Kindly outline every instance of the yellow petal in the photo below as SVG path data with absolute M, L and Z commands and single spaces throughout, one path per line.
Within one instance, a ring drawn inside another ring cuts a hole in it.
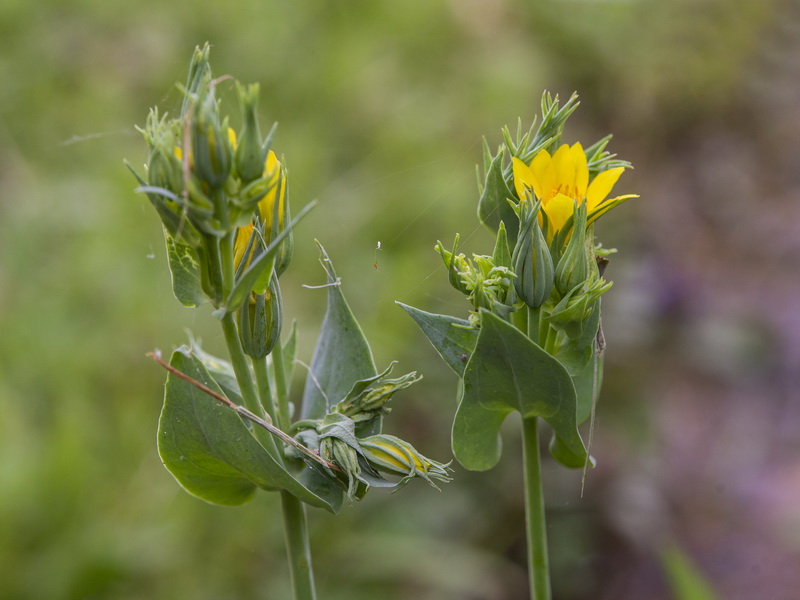
M 253 227 L 252 223 L 238 228 L 236 235 L 234 245 L 234 264 L 238 267 L 244 255 L 252 233 Z
M 554 186 L 560 192 L 573 197 L 575 184 L 575 166 L 572 154 L 568 145 L 564 144 L 558 148 L 553 157 L 553 164 L 555 172 L 555 182 Z
M 534 177 L 530 167 L 518 158 L 514 157 L 512 159 L 512 166 L 515 189 L 519 198 L 523 201 L 526 197 L 526 189 L 534 189 L 535 183 Z
M 231 148 L 235 150 L 237 146 L 237 137 L 235 132 L 230 126 L 227 130 L 229 143 L 230 143 Z
M 589 185 L 586 196 L 588 207 L 587 207 L 590 212 L 600 204 L 609 194 L 624 170 L 624 167 L 618 167 L 604 171 L 597 175 L 593 181 Z
M 533 173 L 535 184 L 534 190 L 536 194 L 537 198 L 543 198 L 546 193 L 552 188 L 554 179 L 552 176 L 552 160 L 550 154 L 546 150 L 542 150 L 536 155 L 531 163 L 531 169 Z M 548 173 L 551 173 L 549 187 L 545 180 L 548 179 Z
M 613 208 L 622 203 L 630 199 L 639 197 L 639 195 L 630 194 L 632 195 L 624 195 L 607 200 L 594 209 L 589 209 L 587 217 L 587 225 L 591 224 Z
M 266 195 L 259 202 L 259 211 L 265 222 L 265 227 L 267 235 L 272 226 L 275 200 L 280 187 L 280 198 L 278 208 L 278 223 L 279 227 L 283 227 L 286 186 L 285 183 L 285 177 L 282 176 L 282 170 L 281 165 L 273 151 L 270 150 L 265 161 L 264 177 L 271 177 L 271 181 L 274 185 Z
M 589 176 L 588 166 L 585 152 L 580 143 L 576 143 L 570 148 L 575 166 L 575 177 L 576 199 L 582 199 L 586 196 Z
M 549 243 L 556 231 L 560 230 L 566 222 L 574 213 L 575 200 L 572 198 L 560 193 L 555 196 L 545 205 L 542 208 L 548 219 L 548 224 L 547 237 Z

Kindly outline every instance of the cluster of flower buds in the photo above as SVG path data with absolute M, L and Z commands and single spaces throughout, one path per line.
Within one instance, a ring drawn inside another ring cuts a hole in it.
M 513 249 L 510 263 L 515 299 L 534 309 L 544 309 L 554 327 L 566 326 L 567 317 L 585 321 L 591 313 L 597 300 L 610 286 L 602 277 L 597 267 L 599 253 L 594 244 L 594 222 L 605 213 L 635 195 L 608 197 L 620 176 L 631 165 L 606 151 L 610 135 L 585 150 L 580 143 L 569 145 L 560 143 L 564 122 L 578 105 L 575 95 L 561 107 L 557 99 L 545 94 L 542 101 L 543 122 L 524 133 L 519 127 L 515 140 L 507 129 L 503 130 L 505 142 L 494 156 L 485 148 L 485 184 L 481 190 L 479 216 L 483 223 L 505 238 L 505 226 L 510 227 Z M 468 261 L 446 254 L 438 248 L 449 267 L 451 282 L 464 283 L 455 275 L 470 270 L 460 264 Z
M 371 433 L 380 417 L 390 411 L 386 404 L 396 392 L 407 388 L 421 378 L 414 372 L 392 379 L 388 377 L 393 365 L 383 372 L 371 378 L 358 381 L 344 399 L 335 404 L 323 419 L 300 421 L 292 426 L 297 430 L 296 439 L 305 446 L 318 452 L 321 457 L 335 465 L 339 470 L 330 472 L 339 478 L 346 487 L 349 499 L 361 498 L 369 487 L 390 487 L 404 484 L 414 477 L 420 477 L 436 488 L 434 480 L 445 482 L 450 481 L 449 466 L 426 457 L 417 451 L 410 443 L 391 435 Z M 403 477 L 397 484 L 383 478 L 381 473 Z M 294 449 L 288 449 L 289 454 L 295 453 Z
M 517 298 L 515 287 L 516 274 L 510 266 L 511 260 L 508 249 L 504 228 L 501 227 L 495 251 L 493 256 L 473 254 L 472 259 L 467 259 L 463 253 L 456 254 L 460 236 L 456 236 L 452 251 L 446 250 L 440 240 L 435 246 L 448 270 L 451 285 L 466 295 L 475 312 L 470 315 L 470 320 L 473 325 L 477 323 L 479 309 L 486 309 L 504 318 L 512 310 Z
M 199 285 L 201 292 L 190 296 L 189 306 L 198 304 L 195 298 L 202 295 L 223 311 L 238 311 L 241 342 L 246 354 L 261 359 L 270 352 L 279 338 L 282 324 L 282 304 L 278 278 L 290 263 L 293 245 L 286 170 L 270 148 L 274 127 L 264 139 L 258 121 L 259 86 L 235 84 L 242 115 L 242 125 L 238 132 L 229 127 L 229 118 L 223 115 L 215 90 L 227 78 L 213 79 L 208 60 L 210 47 L 206 46 L 195 50 L 190 66 L 188 79 L 182 90 L 184 99 L 179 117 L 171 119 L 152 110 L 142 131 L 149 148 L 149 154 L 143 177 L 134 173 L 162 220 L 167 239 L 179 260 L 169 253 L 176 295 L 185 294 L 188 286 Z M 236 290 L 249 268 L 268 252 L 270 257 L 260 265 L 258 277 L 249 277 L 246 291 Z

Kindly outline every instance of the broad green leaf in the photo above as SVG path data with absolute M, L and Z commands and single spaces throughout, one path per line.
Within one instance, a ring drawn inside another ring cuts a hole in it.
M 543 417 L 555 432 L 558 443 L 554 457 L 567 466 L 582 467 L 586 457 L 586 451 L 577 429 L 576 418 L 576 394 L 570 376 L 561 364 L 513 326 L 491 313 L 482 310 L 480 331 L 477 344 L 464 373 L 464 384 L 462 398 L 453 423 L 452 442 L 454 455 L 465 468 L 472 470 L 488 470 L 497 464 L 501 454 L 500 425 L 511 412 L 518 411 L 523 418 Z
M 293 461 L 291 473 L 259 443 L 239 416 L 185 380 L 170 374 L 167 380 L 164 405 L 159 423 L 158 450 L 164 465 L 188 492 L 208 502 L 225 505 L 238 505 L 248 500 L 257 488 L 268 490 L 284 489 L 310 505 L 325 508 L 334 513 L 341 507 L 343 494 L 339 485 L 331 478 L 320 477 L 299 461 Z M 170 363 L 173 367 L 218 393 L 222 391 L 198 358 L 184 347 L 173 353 Z
M 178 241 L 169 233 L 165 226 L 164 230 L 169 266 L 171 272 L 173 289 L 174 294 L 181 304 L 188 307 L 196 307 L 208 300 L 203 290 L 201 280 L 200 262 L 195 249 Z
M 341 290 L 341 286 L 329 257 L 322 246 L 317 242 L 320 252 L 320 261 L 327 274 L 327 287 L 328 299 L 326 312 L 314 352 L 305 385 L 301 415 L 301 419 L 322 419 L 329 411 L 330 407 L 342 400 L 351 389 L 355 382 L 375 376 L 377 372 L 369 345 Z
M 499 225 L 502 220 L 507 228 L 508 244 L 511 248 L 515 245 L 518 232 L 518 217 L 507 201 L 514 198 L 513 192 L 508 188 L 503 172 L 503 164 L 504 152 L 500 151 L 492 160 L 486 175 L 485 185 L 478 204 L 478 216 L 480 221 L 494 232 L 498 230 Z
M 593 355 L 593 358 L 584 366 L 583 370 L 572 377 L 572 380 L 575 387 L 577 398 L 577 422 L 579 426 L 589 419 L 591 415 L 592 406 L 595 396 L 598 395 L 602 385 L 603 375 L 603 356 Z
M 463 377 L 466 365 L 475 347 L 478 337 L 478 331 L 470 327 L 468 321 L 451 316 L 429 313 L 402 303 L 395 302 L 413 318 L 439 354 L 443 359 L 459 376 Z
M 575 337 L 569 337 L 568 331 L 564 328 L 559 338 L 559 344 L 556 349 L 555 356 L 569 372 L 573 377 L 582 372 L 591 359 L 595 352 L 595 340 L 599 326 L 600 318 L 600 304 L 598 300 L 590 315 L 578 325 L 573 333 Z M 554 319 L 550 321 L 559 329 L 561 324 Z

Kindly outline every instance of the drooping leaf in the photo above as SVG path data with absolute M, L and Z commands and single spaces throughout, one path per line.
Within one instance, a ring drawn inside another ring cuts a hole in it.
M 333 266 L 323 247 L 317 242 L 320 252 L 320 261 L 327 275 L 327 287 L 328 299 L 326 312 L 314 352 L 305 385 L 301 415 L 301 419 L 321 419 L 328 413 L 330 408 L 346 396 L 356 381 L 373 377 L 377 372 L 370 347 L 343 294 Z
M 470 327 L 468 321 L 447 315 L 434 314 L 397 302 L 417 323 L 441 357 L 458 375 L 462 378 L 468 360 L 475 348 L 478 338 L 478 331 Z
M 497 231 L 500 221 L 504 222 L 507 229 L 508 243 L 511 248 L 515 245 L 518 232 L 518 219 L 514 211 L 509 204 L 507 200 L 515 198 L 505 179 L 503 166 L 504 152 L 500 151 L 492 160 L 486 175 L 486 181 L 478 205 L 478 216 L 480 221 L 493 231 Z
M 482 310 L 480 332 L 476 346 L 464 373 L 463 395 L 453 423 L 452 440 L 454 455 L 464 467 L 473 470 L 488 470 L 497 463 L 501 454 L 500 425 L 513 410 L 519 412 L 523 418 L 543 417 L 554 430 L 558 443 L 554 457 L 567 466 L 579 468 L 585 463 L 586 451 L 577 429 L 576 418 L 576 393 L 569 375 L 562 365 L 512 325 L 493 314 Z
M 199 258 L 195 249 L 177 240 L 164 227 L 164 232 L 169 266 L 172 278 L 172 283 L 174 295 L 182 305 L 189 307 L 196 307 L 208 300 L 203 290 L 201 279 L 201 270 Z
M 158 444 L 159 453 L 164 464 L 184 489 L 207 502 L 225 505 L 238 505 L 248 500 L 257 488 L 268 490 L 284 489 L 310 505 L 324 508 L 335 513 L 341 506 L 343 494 L 339 485 L 332 478 L 313 473 L 301 460 L 291 461 L 291 473 L 259 443 L 239 416 L 185 380 L 170 374 L 167 380 L 164 405 L 159 423 Z M 170 365 L 218 393 L 222 391 L 198 358 L 184 347 L 173 353 Z

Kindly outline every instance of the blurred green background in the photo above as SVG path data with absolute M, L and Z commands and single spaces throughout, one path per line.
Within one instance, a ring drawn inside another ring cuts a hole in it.
M 208 309 L 184 310 L 172 297 L 159 221 L 121 162 L 144 163 L 144 143 L 134 130 L 154 104 L 176 113 L 181 99 L 176 89 L 195 45 L 211 41 L 214 72 L 261 83 L 264 120 L 280 122 L 274 148 L 288 158 L 295 209 L 315 197 L 321 204 L 296 232 L 296 259 L 282 280 L 286 311 L 301 322 L 301 358 L 309 361 L 325 293 L 300 287 L 324 281 L 312 239 L 324 242 L 381 366 L 394 359 L 426 379 L 397 398 L 387 427 L 433 457 L 449 460 L 449 425 L 455 406 L 456 379 L 393 300 L 463 316 L 467 304 L 449 285 L 432 244 L 461 232 L 465 251 L 490 252 L 490 235 L 477 226 L 474 165 L 481 160 L 480 136 L 497 145 L 501 126 L 536 116 L 542 90 L 581 95 L 582 105 L 567 125 L 566 139 L 588 143 L 613 131 L 612 149 L 635 164 L 617 189 L 643 196 L 603 219 L 598 233 L 605 245 L 621 248 L 605 274 L 616 283 L 603 305 L 608 365 L 592 451 L 599 462 L 580 497 L 580 474 L 546 465 L 555 597 L 561 600 L 658 600 L 676 597 L 660 556 L 675 544 L 724 600 L 793 599 L 800 588 L 800 402 L 800 173 L 797 148 L 800 137 L 800 4 L 795 0 L 536 0 L 420 0 L 192 1 L 4 0 L 0 8 L 0 597 L 18 599 L 289 598 L 278 498 L 264 493 L 237 510 L 206 505 L 183 492 L 161 465 L 154 446 L 164 373 L 143 354 L 183 344 L 190 329 L 212 351 L 221 351 L 222 339 Z M 441 494 L 417 482 L 393 496 L 377 490 L 336 517 L 314 510 L 309 517 L 321 599 L 515 600 L 527 597 L 518 433 L 513 420 L 506 431 L 504 461 L 490 473 L 457 472 Z

